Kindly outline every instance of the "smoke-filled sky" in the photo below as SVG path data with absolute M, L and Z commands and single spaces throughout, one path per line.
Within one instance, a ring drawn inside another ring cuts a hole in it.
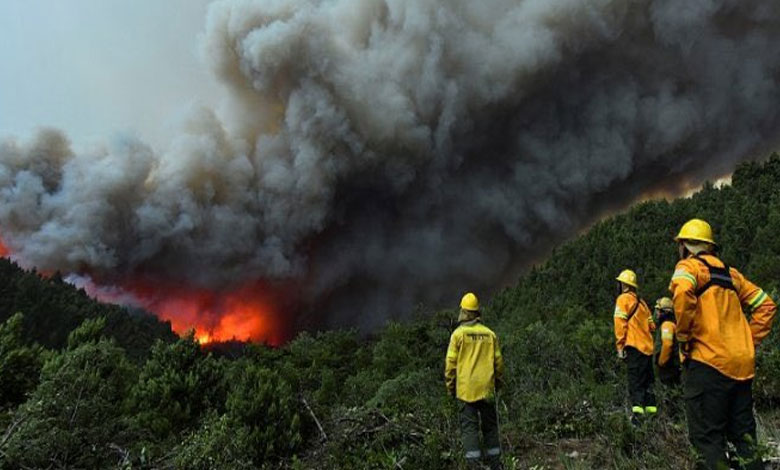
M 224 95 L 215 108 L 194 108 L 164 146 L 149 146 L 143 138 L 108 139 L 104 147 L 78 153 L 64 134 L 54 131 L 0 146 L 0 233 L 12 252 L 27 264 L 89 276 L 101 285 L 131 290 L 138 285 L 173 285 L 230 293 L 261 285 L 282 309 L 276 319 L 283 324 L 354 325 L 369 328 L 410 312 L 415 304 L 452 305 L 467 288 L 485 294 L 513 277 L 540 250 L 567 237 L 611 208 L 656 191 L 675 191 L 730 172 L 736 163 L 776 148 L 780 134 L 780 53 L 780 3 L 760 0 L 449 0 L 222 0 L 209 5 L 201 41 L 191 38 Z M 164 59 L 154 65 L 169 74 Z
M 218 90 L 216 82 L 200 59 L 197 37 L 203 30 L 208 0 L 1 0 L 0 8 L 0 137 L 29 135 L 42 125 L 62 129 L 78 145 L 106 139 L 117 134 L 136 134 L 156 146 L 169 143 L 171 128 L 189 103 L 200 102 L 212 105 L 217 102 Z

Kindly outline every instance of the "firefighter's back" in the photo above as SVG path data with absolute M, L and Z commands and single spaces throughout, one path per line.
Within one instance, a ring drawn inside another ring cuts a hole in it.
M 495 381 L 494 359 L 496 355 L 497 341 L 495 333 L 479 321 L 464 323 L 455 332 L 460 336 L 461 344 L 457 364 L 457 384 L 458 398 L 470 402 L 476 401 L 489 397 L 493 392 Z

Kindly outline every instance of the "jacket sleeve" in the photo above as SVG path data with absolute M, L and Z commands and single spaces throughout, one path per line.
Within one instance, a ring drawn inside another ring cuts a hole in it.
M 673 297 L 674 309 L 677 322 L 676 334 L 677 338 L 680 342 L 687 342 L 690 336 L 698 300 L 696 294 L 698 283 L 696 275 L 696 271 L 690 260 L 682 260 L 677 265 L 670 284 L 669 289 Z
M 771 298 L 760 288 L 745 278 L 737 271 L 732 269 L 732 276 L 738 280 L 739 290 L 738 294 L 744 311 L 751 314 L 750 327 L 753 339 L 754 345 L 758 346 L 763 339 L 767 336 L 769 332 L 776 313 L 777 307 Z
M 658 359 L 658 366 L 664 366 L 668 362 L 672 355 L 675 331 L 675 325 L 670 321 L 666 321 L 661 327 L 661 350 Z
M 456 391 L 457 361 L 461 342 L 461 338 L 457 329 L 451 334 L 451 337 L 445 361 L 445 382 L 448 393 L 454 395 Z
M 495 339 L 494 365 L 495 375 L 495 379 L 496 387 L 499 388 L 503 385 L 504 371 L 504 362 L 502 353 L 497 336 Z
M 618 351 L 622 350 L 625 346 L 628 327 L 628 313 L 626 310 L 625 300 L 626 296 L 622 295 L 617 298 L 613 317 L 614 323 L 614 330 L 616 341 L 616 347 Z

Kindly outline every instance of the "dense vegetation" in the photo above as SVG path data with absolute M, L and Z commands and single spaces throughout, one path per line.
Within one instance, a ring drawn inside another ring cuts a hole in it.
M 23 312 L 23 336 L 50 349 L 60 349 L 65 345 L 69 333 L 87 319 L 100 317 L 104 317 L 106 324 L 104 334 L 113 339 L 135 360 L 145 357 L 155 340 L 160 339 L 171 342 L 176 339 L 169 323 L 161 323 L 153 315 L 142 312 L 131 312 L 123 307 L 96 302 L 89 297 L 84 290 L 77 289 L 64 281 L 58 272 L 44 279 L 35 271 L 27 272 L 11 261 L 0 258 L 0 322 L 5 321 L 18 312 Z
M 231 469 L 254 468 L 435 469 L 462 468 L 456 405 L 445 394 L 442 377 L 444 356 L 456 311 L 419 312 L 413 322 L 389 324 L 369 340 L 352 331 L 304 333 L 281 349 L 248 344 L 237 358 L 205 352 L 191 336 L 171 341 L 162 327 L 118 308 L 98 305 L 56 277 L 46 280 L 0 261 L 0 385 L 1 420 L 0 468 L 134 468 Z M 612 328 L 615 274 L 628 266 L 640 272 L 641 294 L 651 301 L 664 294 L 677 256 L 671 238 L 682 222 L 696 215 L 712 222 L 723 247 L 722 256 L 777 298 L 780 281 L 780 166 L 780 157 L 774 156 L 764 163 L 743 165 L 735 172 L 732 184 L 718 189 L 710 185 L 688 199 L 643 202 L 628 212 L 596 224 L 587 234 L 554 250 L 546 262 L 531 269 L 516 285 L 497 294 L 484 311 L 484 321 L 500 335 L 507 364 L 507 383 L 498 400 L 506 468 L 564 468 L 679 469 L 691 464 L 678 391 L 661 389 L 661 415 L 635 429 L 628 424 L 625 405 L 626 387 L 622 364 L 615 359 Z M 775 331 L 759 350 L 759 371 L 755 386 L 761 441 L 769 458 L 780 431 L 780 352 Z M 453 291 L 454 305 L 462 293 Z

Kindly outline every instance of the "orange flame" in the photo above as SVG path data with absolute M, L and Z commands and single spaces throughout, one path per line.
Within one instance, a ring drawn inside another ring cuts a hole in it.
M 276 347 L 290 337 L 271 302 L 275 292 L 262 282 L 250 282 L 231 290 L 214 290 L 148 281 L 135 281 L 123 282 L 117 287 L 106 287 L 87 278 L 80 285 L 91 296 L 105 302 L 136 305 L 154 314 L 163 321 L 169 321 L 174 332 L 182 336 L 192 330 L 197 341 L 202 344 L 235 340 L 251 342 L 263 342 Z M 0 237 L 0 257 L 10 256 L 11 252 Z
M 215 291 L 199 288 L 154 285 L 138 282 L 122 286 L 135 297 L 144 308 L 153 312 L 162 320 L 169 321 L 175 333 L 182 335 L 193 329 L 196 340 L 202 344 L 235 340 L 242 341 L 264 342 L 273 345 L 280 345 L 285 339 L 273 307 L 268 300 L 268 289 L 259 282 L 252 282 L 232 291 Z

